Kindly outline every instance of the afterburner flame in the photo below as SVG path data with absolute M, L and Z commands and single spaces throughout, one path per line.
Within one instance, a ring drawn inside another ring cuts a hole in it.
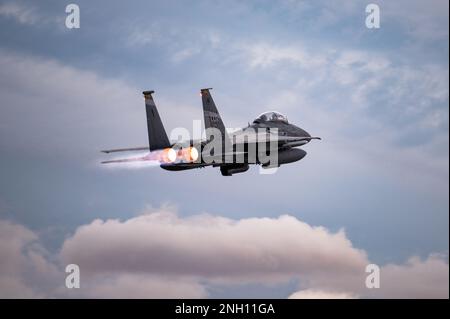
M 163 150 L 162 149 L 161 155 L 160 162 L 165 163 L 172 163 L 176 161 L 177 159 L 177 152 L 172 148 L 167 148 Z
M 157 150 L 151 151 L 144 155 L 132 157 L 124 158 L 118 158 L 107 161 L 101 163 L 128 165 L 129 166 L 138 167 L 152 165 L 152 166 L 160 164 L 188 163 L 194 162 L 199 158 L 199 154 L 198 150 L 194 147 L 189 147 L 185 148 L 166 148 L 161 150 Z
M 190 156 L 193 162 L 194 162 L 198 159 L 199 155 L 199 153 L 197 149 L 198 148 L 192 147 L 190 147 Z
M 198 158 L 199 154 L 196 148 L 194 147 L 187 147 L 189 148 L 184 148 L 179 151 L 179 159 L 185 162 L 195 162 Z

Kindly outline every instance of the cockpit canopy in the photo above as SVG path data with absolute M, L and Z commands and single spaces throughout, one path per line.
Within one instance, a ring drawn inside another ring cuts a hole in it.
M 288 124 L 288 122 L 287 117 L 283 115 L 280 113 L 273 111 L 269 111 L 271 112 L 267 112 L 263 113 L 257 117 L 254 121 L 254 123 L 269 122 L 280 122 Z

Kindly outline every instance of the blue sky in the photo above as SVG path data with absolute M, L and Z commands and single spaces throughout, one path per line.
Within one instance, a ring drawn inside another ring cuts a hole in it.
M 135 1 L 113 4 L 107 1 L 77 1 L 81 11 L 81 28 L 68 30 L 64 26 L 66 2 L 57 1 L 0 1 L 0 87 L 2 98 L 0 109 L 0 177 L 0 219 L 21 225 L 35 233 L 49 254 L 58 254 L 65 240 L 73 235 L 78 227 L 99 219 L 132 220 L 144 211 L 170 208 L 182 218 L 205 213 L 235 220 L 250 218 L 274 218 L 288 214 L 309 225 L 323 227 L 334 233 L 342 229 L 354 247 L 365 251 L 371 261 L 381 265 L 405 263 L 412 255 L 425 259 L 432 254 L 442 254 L 448 270 L 448 183 L 449 179 L 448 118 L 448 1 L 378 1 L 381 12 L 381 29 L 368 29 L 364 25 L 366 1 L 290 1 L 197 1 L 190 3 L 175 1 Z M 167 131 L 179 126 L 191 129 L 193 119 L 202 119 L 199 88 L 210 87 L 225 124 L 230 127 L 244 126 L 262 112 L 274 109 L 287 115 L 290 121 L 324 140 L 306 145 L 307 156 L 300 162 L 284 166 L 274 175 L 259 175 L 257 168 L 231 178 L 223 178 L 218 170 L 206 169 L 174 173 L 155 168 L 135 169 L 109 169 L 100 166 L 100 149 L 144 145 L 148 142 L 141 90 L 154 89 L 156 102 Z M 226 296 L 256 294 L 262 283 L 253 281 L 249 287 L 222 287 Z M 263 295 L 284 297 L 295 283 L 265 289 Z M 210 282 L 206 288 L 211 290 L 219 284 Z

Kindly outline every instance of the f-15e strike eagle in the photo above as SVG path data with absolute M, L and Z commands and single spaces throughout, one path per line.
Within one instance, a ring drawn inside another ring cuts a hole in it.
M 101 163 L 117 163 L 143 161 L 157 161 L 161 168 L 172 171 L 177 171 L 204 167 L 208 166 L 219 167 L 222 175 L 227 176 L 247 171 L 250 164 L 257 164 L 265 168 L 271 168 L 301 160 L 307 154 L 303 149 L 297 148 L 308 143 L 314 139 L 321 139 L 317 137 L 313 137 L 304 130 L 288 122 L 285 116 L 277 112 L 266 112 L 257 117 L 253 122 L 246 127 L 232 133 L 228 133 L 220 116 L 210 92 L 211 88 L 201 89 L 206 139 L 181 141 L 174 143 L 170 142 L 161 120 L 152 95 L 155 91 L 143 91 L 146 110 L 149 146 L 106 150 L 101 152 L 108 153 L 149 150 L 148 155 L 141 157 L 105 161 Z

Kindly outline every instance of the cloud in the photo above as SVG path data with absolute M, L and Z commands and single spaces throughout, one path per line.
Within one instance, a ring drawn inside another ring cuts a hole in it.
M 132 271 L 148 273 L 208 277 L 212 279 L 226 278 L 228 280 L 256 282 L 263 280 L 272 281 L 287 280 L 292 276 L 322 277 L 331 269 L 342 278 L 364 270 L 367 261 L 364 252 L 354 248 L 342 230 L 334 234 L 321 227 L 312 227 L 291 216 L 281 216 L 275 219 L 267 218 L 252 218 L 235 221 L 226 218 L 208 215 L 200 215 L 182 218 L 169 211 L 141 215 L 123 222 L 116 220 L 95 220 L 91 224 L 79 227 L 73 236 L 65 241 L 60 254 L 66 263 L 77 263 L 87 272 L 115 272 Z
M 339 30 L 349 21 L 357 21 L 361 19 L 360 17 L 356 18 L 359 15 L 364 12 L 364 6 L 362 6 L 356 1 L 335 2 L 333 1 L 316 1 L 312 3 L 299 0 L 285 0 L 280 3 L 288 10 L 289 14 L 302 21 L 302 26 L 311 32 L 321 32 L 325 29 L 333 27 L 335 29 Z
M 207 298 L 208 294 L 204 286 L 196 280 L 181 277 L 167 276 L 159 276 L 135 273 L 126 273 L 122 274 L 115 274 L 111 276 L 94 276 L 83 278 L 83 282 L 87 282 L 86 286 L 83 286 L 80 296 L 90 298 L 156 298 L 154 299 L 169 298 L 173 299 L 182 298 Z
M 21 277 L 20 268 L 24 267 L 26 256 L 22 255 L 22 247 L 37 238 L 32 232 L 21 226 L 12 224 L 4 221 L 0 221 L 0 250 L 1 254 L 0 265 L 0 298 L 12 298 L 16 296 L 32 297 L 37 296 L 33 290 L 25 285 Z
M 12 19 L 18 23 L 23 25 L 36 27 L 37 26 L 49 25 L 58 26 L 57 30 L 63 30 L 64 24 L 65 14 L 63 10 L 60 16 L 53 16 L 48 14 L 44 14 L 42 10 L 30 3 L 18 2 L 6 2 L 0 5 L 0 18 Z
M 133 86 L 119 79 L 106 78 L 94 72 L 65 65 L 53 59 L 43 59 L 31 56 L 16 54 L 0 50 L 0 91 L 3 101 L 0 111 L 0 145 L 11 150 L 18 150 L 31 154 L 44 154 L 48 156 L 62 156 L 73 160 L 82 157 L 84 162 L 98 160 L 100 149 L 128 146 L 144 146 L 148 144 L 145 117 L 144 102 L 140 93 L 143 89 Z M 155 95 L 156 102 L 160 107 L 160 113 L 168 133 L 171 127 L 180 125 L 180 119 L 191 119 L 193 114 L 201 111 L 197 108 Z M 118 128 L 124 128 L 118 135 Z
M 422 1 L 416 1 L 402 0 L 400 1 L 384 1 L 381 4 L 381 11 L 386 20 L 392 19 L 400 25 L 406 33 L 416 39 L 427 42 L 432 41 L 448 41 L 449 1 L 432 0 L 425 3 Z
M 135 47 L 135 46 L 140 47 L 145 46 L 154 43 L 155 39 L 159 37 L 158 33 L 157 33 L 151 29 L 153 29 L 153 26 L 152 28 L 141 30 L 143 29 L 137 28 L 132 28 L 129 32 L 127 39 L 128 46 Z
M 322 227 L 313 227 L 291 216 L 285 215 L 275 218 L 249 218 L 236 220 L 204 214 L 180 218 L 171 208 L 161 208 L 124 221 L 114 220 L 96 220 L 89 224 L 81 226 L 64 242 L 58 256 L 49 256 L 39 244 L 39 236 L 23 226 L 4 221 L 0 222 L 1 237 L 0 252 L 0 296 L 5 297 L 23 298 L 54 297 L 124 298 L 207 298 L 210 287 L 238 287 L 244 283 L 271 285 L 282 284 L 294 280 L 299 280 L 300 290 L 291 294 L 289 298 L 355 298 L 359 297 L 414 298 L 448 298 L 448 261 L 445 256 L 433 255 L 424 260 L 414 257 L 403 265 L 389 264 L 381 267 L 381 289 L 365 289 L 365 266 L 370 263 L 365 252 L 354 247 L 343 231 L 334 233 Z M 64 287 L 64 265 L 74 263 L 80 266 L 81 288 L 69 290 Z
M 54 280 L 58 273 L 56 268 L 52 263 L 48 262 L 45 256 L 46 253 L 39 244 L 38 237 L 35 233 L 21 225 L 15 224 L 8 221 L 0 220 L 0 298 L 37 298 L 46 296 L 46 292 L 43 292 L 42 289 L 54 284 Z
M 389 264 L 384 266 L 381 270 L 381 276 L 382 280 L 381 284 L 383 289 L 383 297 L 388 298 L 448 298 L 449 294 L 449 289 L 448 285 L 449 279 L 449 273 L 448 256 L 434 255 L 430 255 L 427 259 L 423 260 L 418 257 L 411 257 L 404 265 Z
M 313 55 L 308 53 L 302 48 L 298 46 L 278 46 L 270 45 L 263 42 L 247 45 L 242 44 L 237 46 L 237 50 L 243 51 L 244 56 L 247 56 L 250 67 L 253 68 L 259 67 L 264 68 L 272 66 L 278 63 L 288 63 L 305 68 L 314 68 L 323 66 L 326 62 L 325 57 L 317 54 Z
M 381 26 L 381 31 L 389 27 L 389 31 L 397 33 L 402 32 L 407 35 L 410 39 L 424 41 L 445 41 L 448 37 L 448 13 L 449 5 L 448 1 L 434 0 L 425 3 L 419 0 L 405 0 L 391 1 L 379 0 L 376 4 L 380 6 Z M 333 1 L 315 1 L 313 4 L 295 0 L 286 0 L 281 3 L 288 9 L 290 14 L 302 21 L 302 26 L 309 31 L 323 31 L 332 28 L 347 35 L 347 31 L 354 37 L 360 36 L 365 29 L 364 20 L 366 16 L 365 8 L 370 2 L 358 1 L 335 2 Z
M 27 6 L 19 3 L 13 2 L 7 2 L 9 3 L 4 3 L 0 5 L 0 16 L 11 18 L 15 19 L 19 23 L 27 25 L 34 25 L 39 21 L 39 17 L 35 9 L 31 6 Z
M 354 247 L 343 231 L 333 233 L 322 227 L 313 227 L 291 216 L 286 215 L 275 218 L 251 218 L 236 220 L 205 214 L 182 218 L 170 210 L 162 209 L 123 221 L 115 220 L 95 220 L 90 224 L 79 227 L 74 234 L 64 242 L 60 255 L 64 263 L 75 263 L 92 278 L 117 275 L 117 285 L 121 285 L 123 274 L 138 274 L 142 276 L 172 277 L 188 279 L 190 283 L 198 283 L 230 286 L 245 283 L 256 283 L 268 285 L 286 282 L 295 278 L 299 280 L 302 290 L 293 294 L 291 298 L 350 298 L 367 296 L 400 298 L 414 295 L 418 297 L 445 297 L 448 293 L 448 262 L 440 256 L 432 256 L 424 261 L 416 260 L 403 265 L 387 265 L 381 269 L 382 288 L 373 293 L 365 288 L 365 268 L 370 262 L 365 252 Z M 201 296 L 202 290 L 190 285 Z
M 289 296 L 289 299 L 354 299 L 357 297 L 356 296 L 348 293 L 342 292 L 334 292 L 324 291 L 311 289 L 308 289 L 304 290 L 298 291 Z
M 2 83 L 0 90 L 5 101 L 1 109 L 0 132 L 9 138 L 0 138 L 0 143 L 4 146 L 24 148 L 34 152 L 38 151 L 49 154 L 62 153 L 73 155 L 81 151 L 99 149 L 100 145 L 96 139 L 101 133 L 106 140 L 113 131 L 108 131 L 107 127 L 114 123 L 119 126 L 120 119 L 114 116 L 115 112 L 122 109 L 120 117 L 132 123 L 138 119 L 137 109 L 133 106 L 139 107 L 139 91 L 132 89 L 119 80 L 104 80 L 93 72 L 80 70 L 62 65 L 56 61 L 52 60 L 12 54 L 0 50 L 0 77 L 3 81 L 8 78 L 8 83 Z M 88 119 L 95 119 L 98 125 L 92 126 L 93 122 Z M 67 145 L 76 145 L 76 151 Z M 105 119 L 100 121 L 100 115 Z M 47 80 L 41 82 L 42 77 Z M 116 137 L 119 142 L 121 137 Z M 127 112 L 123 112 L 126 106 Z M 23 116 L 24 112 L 29 116 Z M 126 133 L 131 134 L 129 129 Z
M 191 57 L 201 52 L 200 48 L 191 47 L 187 47 L 178 51 L 173 54 L 172 59 L 173 62 L 178 63 L 190 58 Z
M 58 263 L 40 245 L 38 234 L 25 227 L 5 220 L 0 220 L 0 298 L 38 298 L 59 297 L 126 298 L 200 298 L 208 296 L 205 289 L 199 282 L 183 278 L 169 277 L 134 273 L 114 274 L 114 276 L 99 276 L 92 278 L 83 274 L 83 289 L 81 294 L 76 289 L 70 290 L 65 288 L 65 274 L 63 265 Z

